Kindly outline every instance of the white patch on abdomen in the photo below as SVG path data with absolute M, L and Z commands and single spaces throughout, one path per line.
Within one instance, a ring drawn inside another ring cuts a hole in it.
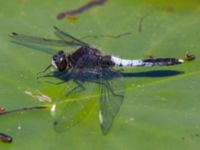
M 123 59 L 113 56 L 111 56 L 111 60 L 115 63 L 115 66 L 130 67 L 139 66 L 143 66 L 144 64 L 142 60 L 133 60 Z

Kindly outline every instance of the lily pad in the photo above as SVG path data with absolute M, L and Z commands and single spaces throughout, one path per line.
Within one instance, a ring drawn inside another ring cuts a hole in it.
M 105 136 L 101 133 L 98 118 L 98 106 L 93 107 L 91 111 L 82 120 L 79 124 L 62 133 L 57 133 L 53 127 L 51 115 L 49 110 L 37 110 L 26 112 L 0 116 L 0 132 L 13 136 L 13 141 L 11 144 L 0 142 L 1 149 L 11 149 L 16 150 L 27 149 L 31 150 L 76 149 L 115 149 L 119 150 L 123 149 L 148 149 L 159 150 L 176 149 L 185 150 L 198 149 L 200 145 L 200 130 L 199 107 L 200 103 L 199 98 L 200 81 L 199 77 L 200 71 L 198 58 L 200 46 L 199 41 L 200 37 L 199 24 L 199 9 L 200 3 L 194 0 L 188 1 L 185 0 L 173 2 L 169 0 L 164 1 L 152 0 L 123 0 L 107 1 L 104 5 L 93 8 L 79 15 L 77 21 L 71 21 L 67 19 L 57 20 L 56 15 L 60 12 L 77 8 L 87 3 L 87 1 L 73 0 L 62 0 L 57 2 L 52 0 L 38 1 L 40 0 L 15 0 L 2 2 L 0 6 L 0 18 L 1 22 L 0 27 L 0 66 L 1 70 L 0 79 L 0 105 L 7 109 L 11 109 L 19 107 L 37 105 L 42 104 L 31 97 L 24 94 L 24 91 L 33 91 L 40 90 L 54 99 L 59 93 L 60 88 L 54 88 L 47 84 L 36 79 L 36 74 L 47 66 L 50 62 L 52 56 L 47 53 L 41 52 L 45 49 L 46 51 L 62 49 L 69 53 L 76 49 L 69 47 L 52 47 L 50 46 L 38 48 L 16 44 L 7 36 L 12 32 L 16 32 L 28 35 L 56 38 L 53 32 L 52 26 L 55 25 L 63 29 L 67 32 L 79 38 L 89 35 L 118 35 L 129 31 L 133 34 L 116 38 L 87 38 L 85 41 L 107 53 L 126 58 L 146 58 L 150 56 L 157 57 L 183 57 L 185 52 L 188 51 L 196 55 L 197 59 L 191 62 L 187 62 L 181 65 L 167 67 L 137 68 L 126 68 L 122 70 L 126 84 L 126 90 L 124 102 L 117 116 L 109 133 Z

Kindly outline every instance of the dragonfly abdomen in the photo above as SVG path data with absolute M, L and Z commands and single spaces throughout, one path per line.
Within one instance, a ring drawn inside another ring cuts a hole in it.
M 118 57 L 112 56 L 111 55 L 111 60 L 113 61 L 115 65 L 113 66 L 120 67 L 134 67 L 151 66 L 165 66 L 181 64 L 185 61 L 181 59 L 171 58 L 157 58 L 141 59 L 136 60 L 122 59 Z

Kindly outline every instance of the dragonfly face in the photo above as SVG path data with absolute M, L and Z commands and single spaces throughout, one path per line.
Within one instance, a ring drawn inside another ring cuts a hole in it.
M 61 50 L 59 51 L 55 54 L 53 56 L 52 61 L 52 65 L 60 71 L 61 71 L 61 72 L 66 70 L 68 65 L 65 53 L 63 53 L 65 52 Z

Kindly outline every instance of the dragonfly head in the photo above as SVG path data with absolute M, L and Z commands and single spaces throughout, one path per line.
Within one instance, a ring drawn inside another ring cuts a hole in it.
M 67 67 L 68 66 L 67 63 L 66 55 L 65 55 L 64 51 L 61 50 L 59 51 L 55 54 L 54 55 L 52 59 L 52 63 L 51 64 L 60 71 L 64 71 Z

